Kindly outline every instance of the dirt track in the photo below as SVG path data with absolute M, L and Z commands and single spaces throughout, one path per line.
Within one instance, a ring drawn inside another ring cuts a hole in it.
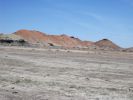
M 20 48 L 19 49 L 15 48 L 8 48 L 0 47 L 0 100 L 133 100 L 133 53 L 109 52 L 97 52 L 89 51 L 78 52 L 70 51 L 50 50 Z

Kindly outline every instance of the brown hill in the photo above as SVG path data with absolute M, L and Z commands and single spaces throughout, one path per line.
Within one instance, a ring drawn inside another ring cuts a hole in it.
M 37 31 L 32 31 L 24 30 L 20 30 L 14 33 L 15 34 L 21 37 L 30 43 L 36 44 L 35 43 L 43 42 L 44 40 L 44 36 L 45 34 L 41 32 Z
M 102 40 L 95 42 L 95 45 L 101 48 L 108 49 L 113 49 L 117 50 L 121 48 L 120 47 L 111 41 L 107 39 L 102 39 Z
M 37 31 L 21 30 L 18 31 L 13 34 L 15 34 L 21 37 L 28 42 L 32 44 L 46 45 L 56 46 L 69 47 L 67 48 L 76 47 L 87 47 L 92 45 L 95 43 L 88 41 L 82 41 L 79 39 L 74 37 L 70 37 L 66 35 L 48 35 L 44 33 Z

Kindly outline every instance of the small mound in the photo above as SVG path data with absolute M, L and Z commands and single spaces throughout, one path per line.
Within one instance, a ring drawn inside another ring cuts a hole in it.
M 116 49 L 114 50 L 120 49 L 120 47 L 111 41 L 107 39 L 102 39 L 102 40 L 95 42 L 95 45 L 99 47 L 103 48 Z

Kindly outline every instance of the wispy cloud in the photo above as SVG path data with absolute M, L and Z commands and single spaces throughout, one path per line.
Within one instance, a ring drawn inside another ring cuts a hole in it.
M 103 20 L 103 16 L 102 16 L 99 14 L 93 12 L 89 12 L 87 11 L 85 12 L 81 12 L 81 14 L 83 14 L 85 16 L 89 16 L 93 18 L 98 21 L 102 21 Z

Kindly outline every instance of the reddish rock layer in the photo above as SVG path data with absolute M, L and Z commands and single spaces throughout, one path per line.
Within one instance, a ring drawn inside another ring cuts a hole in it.
M 37 31 L 21 30 L 18 31 L 13 34 L 15 34 L 21 36 L 22 38 L 30 43 L 35 44 L 51 44 L 56 46 L 69 47 L 67 48 L 72 47 L 87 47 L 92 45 L 95 43 L 88 41 L 82 41 L 79 39 L 74 37 L 70 37 L 66 35 L 48 35 L 44 33 Z

